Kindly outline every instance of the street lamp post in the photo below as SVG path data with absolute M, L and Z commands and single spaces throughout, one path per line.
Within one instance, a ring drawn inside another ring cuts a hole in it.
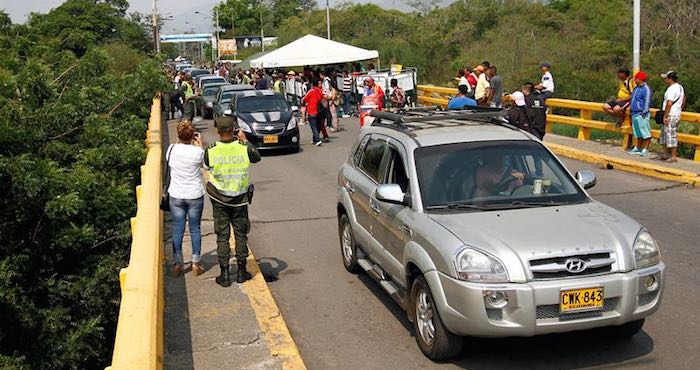
M 216 43 L 217 57 L 215 61 L 217 63 L 220 59 L 220 52 L 219 48 L 220 44 L 219 39 L 220 41 L 219 30 L 220 32 L 219 21 L 219 13 L 218 8 L 215 8 L 216 22 Z
M 327 39 L 331 40 L 330 21 L 330 15 L 329 4 L 329 0 L 326 0 L 326 14 L 327 32 Z
M 640 18 L 641 8 L 640 4 L 641 0 L 634 0 L 633 9 L 633 33 L 634 31 L 633 40 L 633 69 L 635 73 L 640 70 Z
M 152 17 L 153 34 L 154 40 L 154 48 L 156 51 L 156 53 L 160 53 L 160 47 L 159 32 L 158 28 L 157 9 L 157 1 L 153 0 L 152 5 L 152 12 L 153 10 Z

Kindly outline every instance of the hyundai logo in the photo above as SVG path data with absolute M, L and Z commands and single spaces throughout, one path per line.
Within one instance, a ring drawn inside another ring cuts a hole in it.
M 585 270 L 586 269 L 586 265 L 585 261 L 579 258 L 570 258 L 565 261 L 564 265 L 567 271 L 571 273 L 579 273 Z
M 275 128 L 272 126 L 267 126 L 266 125 L 265 130 L 270 131 L 271 131 Z

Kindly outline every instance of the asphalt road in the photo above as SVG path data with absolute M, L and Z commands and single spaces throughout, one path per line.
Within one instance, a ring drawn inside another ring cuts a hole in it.
M 697 286 L 700 263 L 696 234 L 700 228 L 700 190 L 617 171 L 605 170 L 583 162 L 565 159 L 566 166 L 573 172 L 582 169 L 592 169 L 598 174 L 598 185 L 589 192 L 597 199 L 619 209 L 645 224 L 657 238 L 662 248 L 662 256 L 668 267 L 666 291 L 661 309 L 647 321 L 643 331 L 627 341 L 606 339 L 594 332 L 524 338 L 492 339 L 467 339 L 462 356 L 450 362 L 437 364 L 426 359 L 417 347 L 409 321 L 396 303 L 368 276 L 347 274 L 341 262 L 336 217 L 336 194 L 337 168 L 346 157 L 358 131 L 357 120 L 343 120 L 348 131 L 332 134 L 332 143 L 317 147 L 311 145 L 308 125 L 303 127 L 302 151 L 297 154 L 274 153 L 266 156 L 251 170 L 256 189 L 255 200 L 251 210 L 252 227 L 250 243 L 294 338 L 309 369 L 541 369 L 584 368 L 588 367 L 690 369 L 700 363 L 700 326 L 698 314 L 700 303 Z M 204 136 L 206 141 L 215 136 L 209 120 L 209 129 Z M 197 126 L 204 128 L 208 122 L 204 121 Z

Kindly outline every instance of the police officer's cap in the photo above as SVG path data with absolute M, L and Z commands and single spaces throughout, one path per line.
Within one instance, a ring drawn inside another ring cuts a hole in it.
M 234 129 L 235 127 L 234 121 L 231 119 L 225 119 L 218 123 L 218 131 L 229 131 Z

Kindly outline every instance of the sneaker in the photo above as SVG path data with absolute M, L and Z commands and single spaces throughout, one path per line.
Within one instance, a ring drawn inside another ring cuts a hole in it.
M 315 145 L 320 147 L 323 143 L 323 141 L 319 140 L 319 141 L 315 143 Z
M 330 143 L 330 138 L 324 138 L 323 141 L 325 143 Z
M 645 157 L 649 155 L 648 150 L 646 149 L 644 149 L 639 152 L 639 155 Z
M 639 148 L 635 147 L 634 148 L 628 151 L 627 153 L 632 155 L 636 154 L 640 154 L 641 152 Z

